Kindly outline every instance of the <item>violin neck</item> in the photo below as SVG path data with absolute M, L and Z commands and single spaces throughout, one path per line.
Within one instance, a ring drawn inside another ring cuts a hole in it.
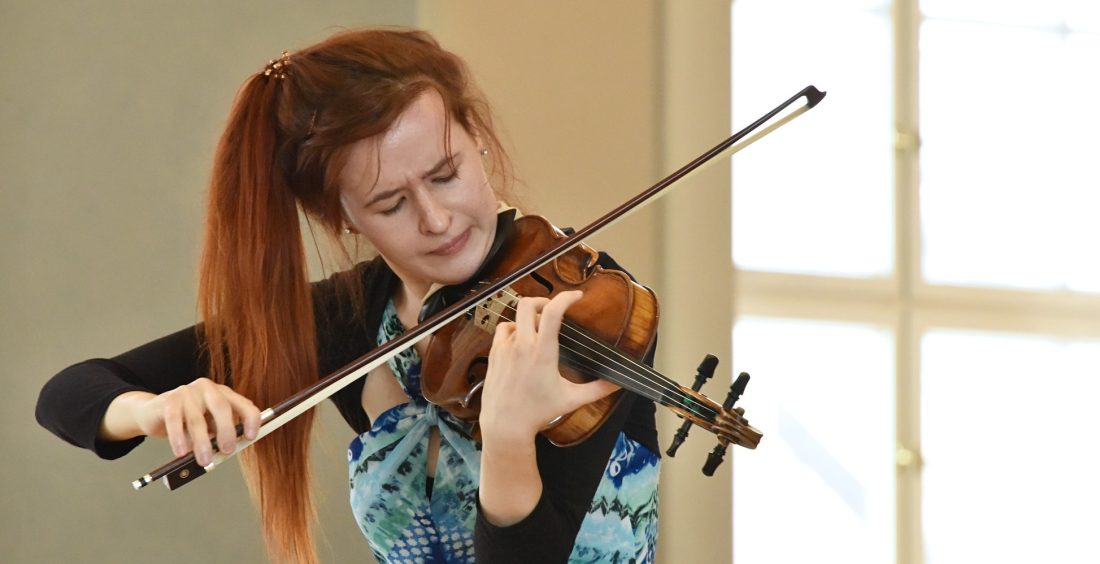
M 559 356 L 560 362 L 579 372 L 606 380 L 661 405 L 690 412 L 712 423 L 719 405 L 708 406 L 700 412 L 700 403 L 707 398 L 692 394 L 690 390 L 640 361 L 630 357 L 590 336 L 581 328 L 566 322 L 564 326 L 568 327 L 568 333 L 583 335 L 585 342 L 583 347 L 561 343 Z

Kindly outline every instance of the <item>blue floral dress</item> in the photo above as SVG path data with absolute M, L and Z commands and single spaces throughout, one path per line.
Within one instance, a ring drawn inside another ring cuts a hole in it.
M 424 399 L 420 387 L 420 359 L 414 347 L 391 359 L 388 365 L 410 399 L 388 410 L 371 423 L 373 428 L 352 440 L 348 450 L 351 508 L 378 561 L 390 563 L 474 563 L 473 535 L 476 518 L 481 446 L 467 437 L 468 426 Z M 649 563 L 653 562 L 657 528 L 657 489 L 658 457 L 640 444 L 620 433 L 577 537 L 569 562 Z M 378 334 L 379 345 L 404 332 L 391 299 L 387 305 Z M 432 428 L 439 428 L 441 440 L 433 486 L 429 497 L 427 470 L 428 443 Z

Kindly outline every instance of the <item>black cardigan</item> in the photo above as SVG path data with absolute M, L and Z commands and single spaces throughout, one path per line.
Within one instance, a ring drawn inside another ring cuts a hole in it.
M 495 527 L 479 515 L 475 532 L 475 551 L 479 562 L 565 562 L 620 431 L 658 454 L 653 402 L 628 393 L 610 419 L 589 439 L 574 447 L 556 448 L 540 436 L 536 439 L 537 459 L 545 490 L 534 511 L 522 521 L 509 527 Z M 68 367 L 49 380 L 41 391 L 35 414 L 39 424 L 73 445 L 91 450 L 104 459 L 117 459 L 134 449 L 145 437 L 116 442 L 100 441 L 96 436 L 110 402 L 124 392 L 139 390 L 160 394 L 204 376 L 207 364 L 202 354 L 201 326 L 183 329 L 110 359 L 92 359 Z M 330 374 L 373 349 L 387 298 L 394 293 L 398 279 L 381 258 L 360 264 L 352 270 L 313 284 L 312 290 L 317 328 L 319 376 Z M 371 425 L 361 402 L 364 379 L 359 379 L 331 397 L 344 419 L 357 435 L 368 431 Z M 355 315 L 355 309 L 336 287 L 339 276 L 358 276 L 367 301 L 364 315 Z M 608 255 L 600 253 L 600 265 L 606 268 L 621 269 Z M 646 359 L 651 365 L 653 350 Z

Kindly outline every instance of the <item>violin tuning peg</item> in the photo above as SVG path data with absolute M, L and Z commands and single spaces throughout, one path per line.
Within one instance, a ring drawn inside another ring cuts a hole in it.
M 697 374 L 692 389 L 699 392 L 703 384 L 712 377 L 715 370 L 720 360 L 715 355 L 707 354 L 697 369 Z
M 739 399 L 744 392 L 750 379 L 750 375 L 745 372 L 741 372 L 731 386 L 724 403 L 723 408 L 737 414 L 738 418 L 742 419 L 742 423 L 747 425 L 747 421 L 743 420 L 744 409 L 740 407 L 734 408 L 733 406 Z M 703 467 L 702 472 L 707 476 L 712 476 L 723 461 L 729 444 L 723 440 L 709 453 L 706 461 Z
M 727 447 L 725 443 L 720 442 L 708 456 L 702 470 L 703 474 L 708 477 L 712 476 L 720 464 L 723 462 Z
M 675 434 L 672 442 L 670 446 L 666 451 L 667 456 L 674 457 L 678 449 L 687 438 L 689 430 L 692 425 L 691 420 L 685 420 Z
M 723 405 L 726 410 L 731 409 L 744 392 L 751 377 L 747 372 L 741 372 L 733 384 L 731 385 L 730 390 Z
M 714 371 L 718 364 L 719 360 L 715 355 L 707 354 L 698 367 L 697 372 L 692 388 L 695 391 L 699 391 L 705 382 L 713 376 Z M 689 420 L 685 420 L 675 434 L 672 442 L 666 453 L 670 457 L 674 457 L 678 449 L 686 439 L 693 422 Z

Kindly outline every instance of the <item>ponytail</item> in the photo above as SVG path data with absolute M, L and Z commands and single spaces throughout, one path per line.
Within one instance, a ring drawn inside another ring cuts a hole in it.
M 199 304 L 212 379 L 227 384 L 265 409 L 316 382 L 318 376 L 317 339 L 298 206 L 337 241 L 343 224 L 338 177 L 353 142 L 384 133 L 417 96 L 429 88 L 439 92 L 452 119 L 486 145 L 502 197 L 509 192 L 512 168 L 494 132 L 489 107 L 474 85 L 464 62 L 422 31 L 387 28 L 345 31 L 292 55 L 287 54 L 247 80 L 237 98 L 216 153 L 210 189 L 204 248 L 200 270 Z M 242 453 L 243 471 L 261 515 L 267 548 L 275 561 L 317 563 L 311 530 L 315 517 L 310 490 L 309 449 L 313 412 L 307 411 Z M 362 316 L 362 280 L 354 274 L 340 277 L 336 288 L 346 293 L 358 316 Z
M 313 311 L 308 273 L 295 198 L 275 159 L 277 141 L 276 106 L 282 80 L 257 74 L 250 78 L 238 96 L 217 150 L 210 187 L 204 245 L 200 269 L 199 307 L 210 364 L 210 379 L 231 386 L 263 409 L 272 406 L 316 381 L 318 370 Z M 315 514 L 310 488 L 309 450 L 313 411 L 307 411 L 241 453 L 243 472 L 262 519 L 265 540 L 272 558 L 277 561 L 312 563 L 317 561 L 311 529 Z

